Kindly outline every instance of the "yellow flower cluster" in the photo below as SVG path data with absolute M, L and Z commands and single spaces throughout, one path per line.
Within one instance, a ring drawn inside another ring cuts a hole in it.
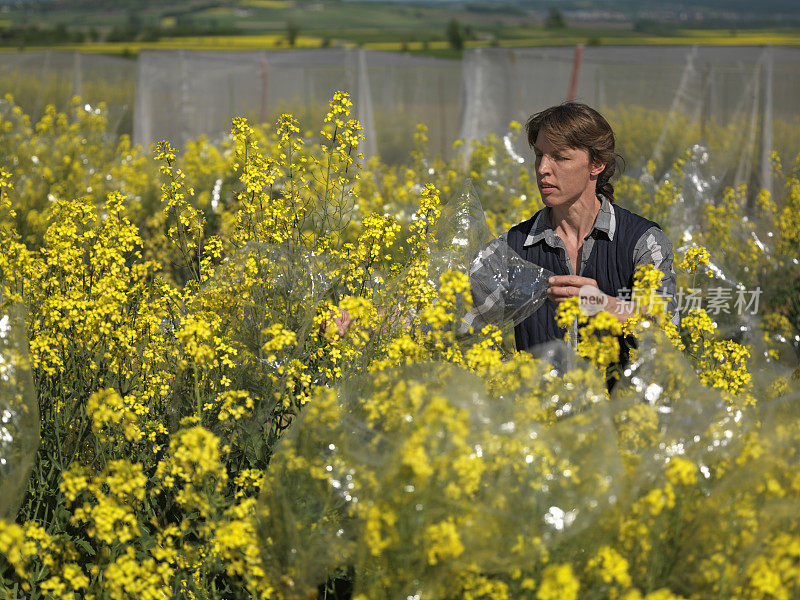
M 28 592 L 31 588 L 29 581 L 29 571 L 31 564 L 37 556 L 51 544 L 49 535 L 38 525 L 31 523 L 22 526 L 0 519 L 0 551 L 22 581 L 22 588 Z M 49 557 L 45 552 L 44 556 Z
M 218 419 L 221 421 L 226 421 L 230 419 L 237 421 L 245 417 L 251 416 L 254 406 L 254 402 L 248 391 L 241 390 L 227 390 L 221 393 L 217 400 L 219 407 Z
M 75 506 L 71 520 L 75 525 L 86 524 L 88 535 L 101 544 L 127 543 L 141 534 L 133 506 L 144 499 L 144 491 L 146 479 L 141 470 L 141 465 L 122 460 L 112 461 L 102 473 L 88 481 L 85 473 L 80 470 L 66 472 L 61 486 L 66 496 L 73 498 L 72 502 Z M 85 483 L 89 494 L 82 504 L 77 504 L 82 492 L 80 485 Z
M 222 489 L 227 479 L 227 473 L 221 462 L 220 446 L 219 439 L 211 432 L 199 426 L 178 431 L 174 436 L 170 444 L 170 457 L 160 462 L 157 471 L 157 476 L 163 480 L 165 487 L 203 485 L 208 483 L 218 490 Z
M 542 576 L 542 580 L 536 594 L 537 600 L 555 600 L 559 599 L 568 600 L 577 600 L 580 587 L 578 579 L 574 575 L 571 564 L 552 564 L 545 567 Z
M 91 417 L 95 434 L 102 440 L 109 440 L 109 435 L 103 430 L 118 428 L 122 431 L 124 437 L 130 442 L 135 442 L 142 438 L 143 434 L 138 425 L 138 416 L 135 408 L 128 405 L 115 390 L 110 389 L 96 391 L 86 402 L 86 414 Z
M 683 329 L 688 335 L 689 343 L 687 349 L 697 364 L 701 381 L 706 385 L 723 389 L 734 395 L 738 395 L 747 405 L 755 400 L 748 392 L 752 381 L 748 366 L 749 350 L 733 340 L 719 339 L 716 324 L 703 309 L 692 309 L 683 321 Z
M 268 339 L 262 346 L 262 351 L 266 356 L 266 361 L 273 362 L 277 360 L 276 354 L 285 348 L 294 346 L 297 342 L 296 335 L 293 331 L 285 329 L 281 324 L 275 324 L 261 332 Z
M 588 316 L 580 303 L 579 297 L 575 296 L 559 304 L 556 311 L 556 321 L 559 326 L 566 329 L 566 338 L 570 340 L 573 323 L 577 321 L 579 326 L 576 350 L 579 355 L 587 359 L 596 367 L 603 371 L 620 360 L 620 347 L 619 338 L 623 333 L 623 327 L 617 318 L 605 311 L 601 311 L 595 315 Z
M 686 250 L 683 260 L 679 263 L 678 267 L 693 275 L 697 272 L 699 267 L 708 267 L 709 265 L 710 256 L 708 250 L 701 246 L 694 245 Z M 711 273 L 707 271 L 709 277 L 712 277 Z

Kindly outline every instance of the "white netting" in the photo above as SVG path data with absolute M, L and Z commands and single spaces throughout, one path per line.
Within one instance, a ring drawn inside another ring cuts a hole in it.
M 426 123 L 431 153 L 450 155 L 455 139 L 477 140 L 491 133 L 503 134 L 512 120 L 524 122 L 531 113 L 565 100 L 573 67 L 574 47 L 483 49 L 465 51 L 463 62 L 355 49 L 325 49 L 239 52 L 206 51 L 142 51 L 137 60 L 70 52 L 47 51 L 10 53 L 0 56 L 0 83 L 36 122 L 49 102 L 63 111 L 75 94 L 91 104 L 107 102 L 112 131 L 134 134 L 135 142 L 147 145 L 165 138 L 181 149 L 188 140 L 204 134 L 218 140 L 229 131 L 232 117 L 245 116 L 253 122 L 271 122 L 283 111 L 294 113 L 308 130 L 315 130 L 332 94 L 339 89 L 349 92 L 365 129 L 365 155 L 378 153 L 390 163 L 408 160 L 415 123 Z M 649 160 L 654 160 L 659 178 L 685 150 L 699 144 L 710 150 L 717 185 L 743 183 L 770 188 L 770 151 L 775 150 L 786 160 L 793 160 L 794 143 L 800 132 L 800 109 L 795 101 L 800 90 L 800 49 L 779 47 L 602 46 L 584 48 L 576 96 L 607 114 L 618 135 L 619 149 L 633 175 Z M 516 151 L 526 157 L 530 151 L 521 145 Z
M 308 129 L 316 129 L 333 93 L 338 90 L 348 91 L 354 103 L 355 113 L 365 128 L 365 155 L 380 153 L 388 159 L 399 159 L 408 154 L 415 123 L 428 124 L 434 152 L 444 152 L 457 136 L 461 121 L 461 67 L 459 62 L 359 50 L 316 49 L 286 51 L 244 52 L 147 51 L 140 54 L 135 133 L 135 141 L 145 145 L 165 138 L 181 148 L 187 140 L 203 134 L 216 138 L 228 131 L 233 117 L 244 116 L 253 122 L 269 122 L 282 112 L 292 112 Z
M 620 152 L 634 172 L 653 159 L 659 176 L 690 147 L 699 143 L 709 148 L 719 184 L 747 183 L 770 188 L 770 151 L 775 150 L 791 159 L 788 132 L 797 127 L 800 110 L 795 100 L 800 89 L 800 49 L 767 47 L 623 46 L 584 48 L 576 98 L 598 108 L 608 116 L 618 135 Z M 573 48 L 480 49 L 467 51 L 464 58 L 465 114 L 461 136 L 468 140 L 480 139 L 491 133 L 503 134 L 511 120 L 524 122 L 531 113 L 563 101 L 567 95 L 575 52 Z M 625 127 L 635 128 L 635 144 Z
M 3 94 L 12 93 L 16 102 L 31 118 L 33 122 L 38 121 L 47 105 L 52 103 L 59 111 L 68 110 L 73 96 L 80 96 L 84 102 L 94 105 L 104 101 L 107 105 L 110 131 L 121 133 L 130 133 L 132 129 L 133 109 L 135 96 L 137 60 L 75 52 L 48 51 L 41 51 L 6 53 L 0 54 L 0 88 Z

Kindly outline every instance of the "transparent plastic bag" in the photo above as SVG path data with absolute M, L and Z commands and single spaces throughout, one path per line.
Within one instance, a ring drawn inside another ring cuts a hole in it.
M 529 568 L 536 553 L 574 538 L 593 524 L 619 497 L 622 472 L 610 414 L 599 405 L 548 428 L 536 420 L 534 401 L 516 393 L 492 397 L 478 377 L 451 364 L 424 363 L 350 381 L 339 391 L 329 390 L 315 397 L 284 438 L 274 454 L 260 502 L 260 528 L 264 562 L 284 597 L 308 597 L 338 571 L 353 569 L 356 593 L 385 598 L 446 597 L 452 592 L 452 573 L 469 568 L 491 571 Z
M 494 238 L 489 232 L 484 212 L 472 182 L 468 179 L 459 193 L 443 206 L 438 228 L 436 245 L 431 258 L 432 277 L 437 277 L 446 270 L 458 270 L 469 275 L 472 297 L 472 308 L 464 314 L 460 326 L 460 333 L 464 334 L 470 330 L 478 332 L 489 324 L 503 329 L 518 324 L 539 308 L 547 297 L 548 279 L 553 273 L 522 258 L 507 244 L 503 236 Z
M 547 298 L 548 279 L 553 273 L 523 259 L 500 237 L 489 243 L 477 253 L 470 266 L 470 281 L 473 300 L 473 307 L 464 317 L 464 326 L 479 330 L 488 325 L 502 326 L 510 323 L 517 325 L 538 309 Z
M 18 306 L 0 308 L 0 518 L 14 519 L 22 501 L 40 441 L 40 431 L 38 405 L 31 375 L 26 334 L 24 328 L 23 310 Z
M 238 249 L 217 268 L 214 276 L 202 286 L 202 294 L 213 297 L 222 302 L 231 318 L 234 337 L 254 353 L 258 353 L 262 329 L 278 320 L 285 321 L 284 325 L 296 332 L 300 340 L 310 333 L 318 303 L 335 291 L 336 286 L 330 277 L 331 267 L 329 258 L 311 253 L 298 246 L 249 242 Z
M 633 497 L 641 491 L 658 485 L 666 467 L 673 458 L 679 457 L 707 467 L 723 463 L 732 456 L 734 440 L 741 434 L 741 413 L 730 409 L 720 390 L 705 386 L 699 380 L 696 372 L 684 356 L 663 334 L 651 325 L 637 335 L 637 346 L 632 355 L 611 395 L 619 437 L 619 447 L 633 469 L 630 477 L 628 493 Z

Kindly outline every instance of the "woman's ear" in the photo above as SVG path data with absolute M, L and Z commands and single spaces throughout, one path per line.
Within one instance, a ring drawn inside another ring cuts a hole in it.
M 606 163 L 598 163 L 596 162 L 591 164 L 590 171 L 590 175 L 594 176 L 598 176 L 604 171 L 606 167 Z

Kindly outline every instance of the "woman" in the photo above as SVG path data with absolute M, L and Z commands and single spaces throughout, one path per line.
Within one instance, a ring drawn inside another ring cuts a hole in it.
M 521 257 L 555 273 L 549 280 L 548 300 L 530 316 L 514 328 L 517 350 L 528 350 L 554 339 L 563 339 L 565 332 L 556 325 L 555 312 L 557 304 L 577 294 L 594 306 L 599 305 L 623 322 L 633 314 L 635 304 L 630 300 L 634 271 L 638 265 L 652 264 L 665 274 L 659 292 L 668 299 L 667 309 L 675 315 L 675 278 L 671 243 L 657 224 L 614 204 L 614 191 L 610 179 L 616 171 L 614 134 L 609 124 L 597 111 L 582 103 L 569 102 L 549 108 L 531 116 L 526 125 L 528 142 L 534 151 L 537 182 L 544 207 L 529 219 L 508 230 L 506 241 Z M 625 347 L 620 358 L 625 361 L 628 351 Z

